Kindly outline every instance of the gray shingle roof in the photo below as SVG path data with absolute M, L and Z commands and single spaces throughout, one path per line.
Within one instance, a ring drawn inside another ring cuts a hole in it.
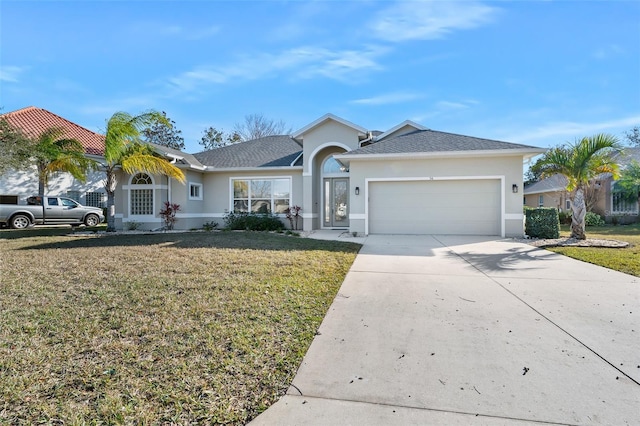
M 167 155 L 184 159 L 182 160 L 178 160 L 177 163 L 184 164 L 198 168 L 203 168 L 203 166 L 192 154 L 188 154 L 182 151 L 174 149 L 164 146 L 150 143 L 158 153 L 167 156 Z
M 548 192 L 553 191 L 560 191 L 565 189 L 568 183 L 567 178 L 563 175 L 559 174 L 555 174 L 547 178 L 531 184 L 526 186 L 524 190 L 525 195 L 531 194 Z
M 215 149 L 194 154 L 194 157 L 204 165 L 216 168 L 244 168 L 267 167 L 288 167 L 302 152 L 302 146 L 289 136 L 283 135 L 279 136 L 269 136 L 249 141 L 233 144 L 228 146 Z M 294 165 L 301 165 L 300 160 Z
M 636 148 L 626 147 L 621 154 L 616 155 L 616 159 L 619 163 L 622 169 L 626 166 L 632 162 L 630 161 L 635 161 L 640 162 L 640 147 Z
M 415 153 L 444 152 L 488 150 L 529 149 L 539 150 L 541 148 L 530 146 L 474 137 L 455 134 L 431 130 L 419 130 L 413 132 L 378 142 L 372 144 L 347 153 L 341 154 L 345 157 L 352 155 L 375 154 L 392 154 Z

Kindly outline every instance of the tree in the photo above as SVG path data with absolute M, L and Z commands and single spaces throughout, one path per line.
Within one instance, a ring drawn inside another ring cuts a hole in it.
M 542 172 L 541 169 L 541 163 L 542 157 L 537 160 L 532 164 L 531 164 L 524 177 L 525 184 L 529 184 L 540 181 Z
M 89 170 L 96 167 L 97 163 L 85 156 L 84 147 L 77 139 L 71 138 L 64 138 L 64 129 L 51 127 L 42 132 L 31 144 L 32 158 L 37 167 L 38 179 L 39 184 L 38 189 L 39 194 L 44 194 L 48 184 L 50 176 L 56 172 L 68 172 L 75 178 L 82 182 L 86 182 L 86 175 Z
M 604 134 L 600 134 L 590 137 L 586 137 L 572 144 L 559 146 L 548 151 L 541 160 L 542 177 L 546 177 L 558 173 L 564 175 L 568 181 L 567 190 L 571 192 L 572 204 L 571 238 L 586 239 L 585 228 L 585 221 L 586 209 L 584 191 L 590 180 L 603 173 L 611 173 L 615 179 L 618 175 L 619 167 L 613 157 L 622 147 L 614 136 Z
M 626 132 L 625 133 L 625 137 L 628 141 L 630 145 L 634 145 L 639 148 L 640 148 L 640 126 L 634 126 L 630 131 Z
M 633 202 L 637 201 L 640 195 L 640 163 L 634 160 L 621 172 L 619 180 L 615 184 L 613 192 L 621 194 L 624 199 Z
M 181 135 L 183 131 L 176 129 L 175 122 L 167 117 L 164 111 L 162 113 L 162 120 L 155 120 L 147 127 L 142 130 L 142 134 L 146 142 L 164 146 L 177 150 L 181 150 L 185 148 L 184 139 Z
M 5 117 L 0 117 L 0 153 L 0 176 L 11 170 L 17 170 L 26 167 L 31 161 L 31 142 L 25 134 L 19 129 L 10 124 Z
M 292 132 L 290 128 L 286 130 L 286 125 L 282 120 L 276 121 L 267 118 L 261 114 L 251 114 L 244 117 L 244 122 L 235 124 L 234 128 L 234 132 L 238 134 L 242 141 L 252 140 L 267 136 L 287 134 Z
M 241 142 L 240 134 L 235 133 L 229 134 L 225 134 L 224 131 L 218 130 L 213 127 L 209 127 L 208 129 L 204 130 L 203 135 L 199 143 L 203 146 L 205 150 L 209 150 L 229 145 L 234 143 Z
M 183 183 L 185 182 L 185 176 L 182 170 L 157 154 L 150 145 L 141 141 L 140 136 L 142 130 L 157 121 L 164 122 L 168 125 L 168 121 L 164 115 L 154 111 L 150 111 L 136 116 L 132 116 L 125 112 L 117 112 L 108 120 L 105 135 L 105 171 L 106 175 L 105 186 L 107 194 L 107 231 L 115 231 L 115 192 L 117 185 L 117 177 L 116 170 L 120 167 L 125 173 L 132 174 L 143 172 L 153 174 L 162 174 L 176 179 Z

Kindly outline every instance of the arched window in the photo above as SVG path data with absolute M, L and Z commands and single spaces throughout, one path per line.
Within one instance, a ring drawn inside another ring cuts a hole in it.
M 332 174 L 336 174 L 347 173 L 348 169 L 343 165 L 336 160 L 333 156 L 329 156 L 324 162 L 322 168 L 322 173 L 325 175 Z
M 136 185 L 145 185 L 145 184 L 149 185 L 153 184 L 153 182 L 151 178 L 148 174 L 144 173 L 139 173 L 132 177 L 131 184 Z
M 132 177 L 131 182 L 132 188 L 130 192 L 130 215 L 153 215 L 153 181 L 150 175 L 143 173 L 138 173 Z

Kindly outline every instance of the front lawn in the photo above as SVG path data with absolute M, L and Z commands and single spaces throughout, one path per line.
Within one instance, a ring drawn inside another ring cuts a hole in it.
M 17 233 L 5 230 L 0 235 L 0 424 L 212 424 L 217 423 L 244 424 L 283 396 L 360 246 L 356 244 L 315 240 L 260 233 L 230 232 L 103 236 L 51 235 L 51 231 Z
M 577 259 L 609 268 L 640 277 L 640 224 L 626 225 L 596 227 L 586 227 L 587 238 L 600 239 L 611 239 L 629 242 L 630 246 L 626 248 L 571 247 L 559 247 L 549 248 L 549 250 Z M 561 237 L 568 237 L 570 233 L 568 226 L 562 226 Z

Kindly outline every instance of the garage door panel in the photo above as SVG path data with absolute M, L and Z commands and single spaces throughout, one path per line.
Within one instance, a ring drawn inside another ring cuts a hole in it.
M 501 233 L 500 224 L 500 213 L 501 201 L 499 180 L 458 180 L 454 181 L 411 181 L 371 182 L 369 188 L 369 233 L 424 234 L 498 235 Z

